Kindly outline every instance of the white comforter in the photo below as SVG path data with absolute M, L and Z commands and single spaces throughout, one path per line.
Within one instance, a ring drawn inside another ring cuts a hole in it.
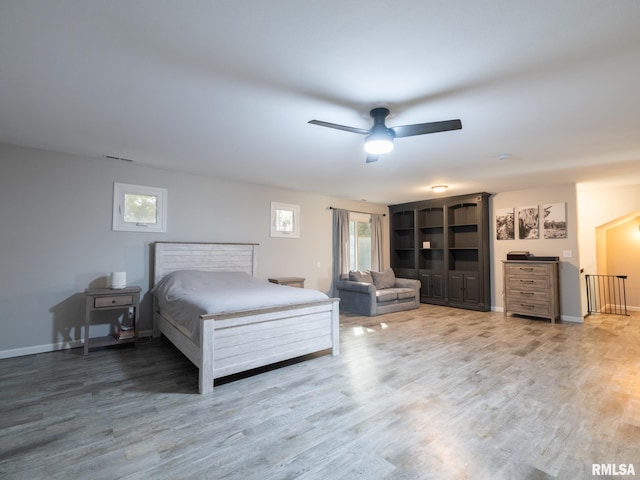
M 199 316 L 205 314 L 226 313 L 270 307 L 291 305 L 329 299 L 328 295 L 312 289 L 303 289 L 275 284 L 258 279 L 246 273 L 232 272 L 210 272 L 183 270 L 170 273 L 161 280 L 152 290 L 157 299 L 159 307 L 189 332 L 192 339 L 199 339 Z

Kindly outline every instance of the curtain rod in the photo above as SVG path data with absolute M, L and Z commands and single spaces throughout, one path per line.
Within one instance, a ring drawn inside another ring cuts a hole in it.
M 346 209 L 344 209 L 354 213 L 366 214 L 373 215 L 374 213 L 369 212 L 357 211 Z M 334 207 L 330 206 L 327 208 L 331 210 L 333 209 L 337 209 L 337 207 Z M 382 214 L 382 216 L 386 216 L 386 214 Z

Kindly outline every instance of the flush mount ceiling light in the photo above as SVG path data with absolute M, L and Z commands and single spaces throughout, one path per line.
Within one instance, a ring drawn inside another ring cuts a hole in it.
M 446 185 L 433 185 L 435 186 L 431 186 L 431 190 L 436 193 L 441 193 L 447 190 L 448 186 Z

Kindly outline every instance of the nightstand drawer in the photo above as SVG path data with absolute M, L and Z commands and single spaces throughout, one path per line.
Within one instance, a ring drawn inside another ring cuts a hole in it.
M 96 297 L 94 301 L 94 308 L 103 308 L 108 307 L 123 306 L 132 305 L 133 301 L 133 296 L 129 295 L 118 295 L 114 296 Z

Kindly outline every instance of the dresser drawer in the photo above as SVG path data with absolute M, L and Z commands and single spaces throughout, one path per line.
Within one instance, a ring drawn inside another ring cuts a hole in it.
M 536 316 L 548 317 L 552 315 L 552 311 L 551 302 L 532 299 L 515 299 L 509 298 L 507 302 L 507 310 L 515 313 Z
M 524 277 L 508 276 L 507 279 L 507 288 L 512 291 L 515 290 L 541 290 L 546 291 L 550 286 L 550 277 L 533 277 L 535 276 L 528 277 Z
M 117 295 L 119 296 L 114 296 L 96 297 L 94 301 L 94 308 L 103 308 L 108 307 L 123 306 L 132 305 L 133 301 L 133 295 Z
M 537 275 L 540 276 L 550 276 L 550 271 L 547 265 L 527 265 L 517 264 L 511 265 L 507 264 L 505 267 L 505 275 L 509 276 L 512 275 L 520 276 L 524 276 L 528 277 Z
M 510 289 L 508 293 L 508 297 L 512 300 L 518 302 L 526 302 L 530 300 L 534 301 L 543 302 L 548 302 L 550 297 L 549 291 L 545 290 L 543 291 L 539 290 L 533 290 L 519 289 L 521 290 L 514 289 Z

